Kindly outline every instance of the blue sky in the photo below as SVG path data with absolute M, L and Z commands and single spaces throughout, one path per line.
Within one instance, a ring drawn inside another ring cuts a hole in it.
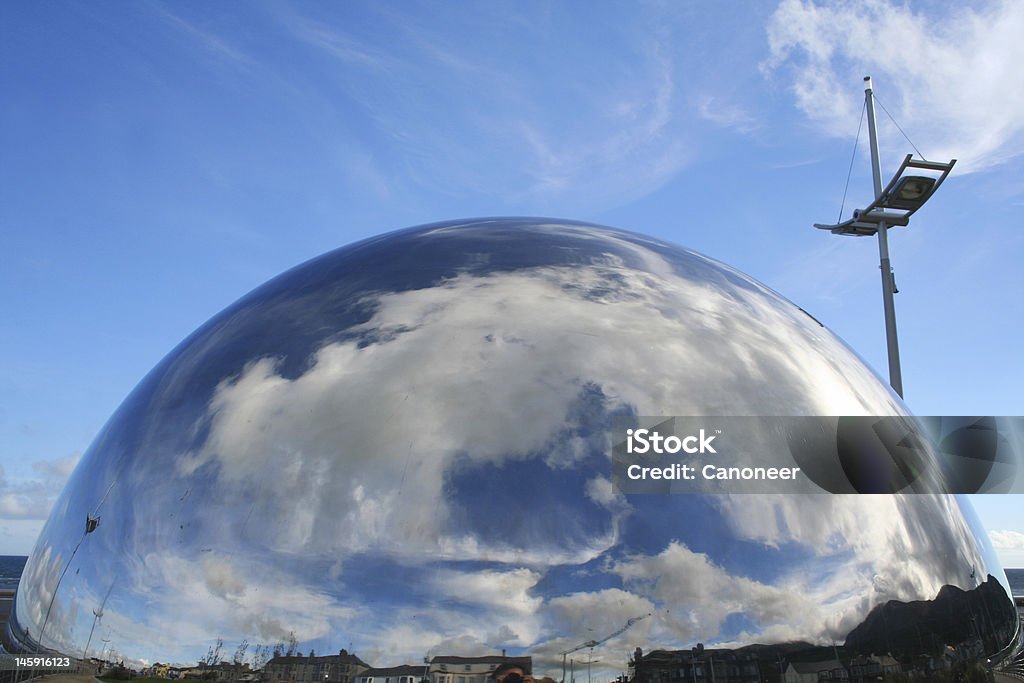
M 279 272 L 337 246 L 391 229 L 463 216 L 542 215 L 587 220 L 654 235 L 710 255 L 763 281 L 815 315 L 884 375 L 886 364 L 875 240 L 833 237 L 810 226 L 837 219 L 861 110 L 863 76 L 871 74 L 879 100 L 929 158 L 960 160 L 948 182 L 908 228 L 890 232 L 907 405 L 918 414 L 1022 415 L 1020 337 L 1022 323 L 1024 167 L 1024 6 L 1010 0 L 976 3 L 815 3 L 786 0 L 780 3 L 305 3 L 8 3 L 0 6 L 0 288 L 4 305 L 0 333 L 0 553 L 27 553 L 73 464 L 126 394 L 182 338 L 231 302 Z M 1024 567 L 1024 503 L 1017 496 L 985 496 L 974 501 L 1006 564 Z M 863 134 L 844 214 L 869 202 L 871 183 Z M 912 149 L 880 109 L 883 175 Z

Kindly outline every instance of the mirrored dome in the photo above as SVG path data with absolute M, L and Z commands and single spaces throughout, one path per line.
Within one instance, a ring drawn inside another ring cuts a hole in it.
M 859 658 L 908 672 L 997 657 L 1014 649 L 1018 619 L 1001 569 L 966 500 L 946 495 L 624 495 L 610 482 L 609 425 L 620 416 L 896 416 L 908 414 L 902 402 L 847 346 L 806 312 L 750 277 L 700 254 L 642 235 L 576 222 L 536 219 L 484 219 L 435 224 L 391 233 L 330 252 L 277 277 L 221 312 L 174 349 L 133 391 L 90 446 L 52 512 L 23 575 L 5 639 L 8 651 L 56 651 L 75 658 L 117 660 L 140 669 L 156 662 L 216 666 L 233 658 L 267 680 L 287 677 L 281 666 L 336 657 L 349 669 L 317 669 L 316 680 L 374 683 L 380 672 L 408 666 L 410 680 L 468 683 L 506 659 L 517 658 L 538 678 L 569 679 L 564 667 L 600 680 L 696 680 L 696 667 L 735 666 L 735 680 L 778 680 L 785 667 L 835 661 L 848 670 Z

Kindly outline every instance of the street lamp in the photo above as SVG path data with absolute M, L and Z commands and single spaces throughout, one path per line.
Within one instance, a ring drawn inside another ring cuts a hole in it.
M 865 78 L 865 101 L 868 122 L 875 200 L 864 209 L 854 210 L 852 218 L 844 222 L 829 225 L 815 224 L 816 228 L 828 230 L 834 234 L 856 236 L 878 236 L 890 382 L 894 390 L 902 397 L 903 393 L 893 295 L 897 291 L 889 259 L 887 233 L 890 226 L 908 226 L 910 216 L 930 198 L 949 174 L 956 160 L 945 163 L 914 159 L 908 154 L 895 175 L 886 186 L 882 187 L 872 84 L 869 76 Z M 939 175 L 905 175 L 909 169 L 931 172 Z

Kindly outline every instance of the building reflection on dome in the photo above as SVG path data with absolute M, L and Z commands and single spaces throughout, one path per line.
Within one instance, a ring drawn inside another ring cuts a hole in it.
M 198 662 L 220 641 L 226 658 L 243 641 L 265 653 L 294 640 L 298 652 L 348 653 L 375 671 L 446 657 L 474 659 L 461 674 L 482 677 L 498 653 L 528 658 L 534 675 L 562 678 L 563 652 L 620 631 L 615 637 L 572 654 L 576 667 L 587 658 L 603 680 L 626 672 L 641 680 L 676 680 L 721 651 L 768 680 L 785 664 L 831 653 L 841 662 L 886 655 L 906 666 L 940 665 L 954 647 L 966 663 L 1014 650 L 1018 624 L 1003 572 L 965 499 L 946 495 L 621 495 L 609 479 L 608 424 L 623 415 L 905 415 L 906 407 L 847 346 L 805 312 L 756 281 L 704 256 L 641 235 L 579 223 L 530 219 L 492 219 L 438 224 L 392 233 L 328 253 L 269 281 L 215 317 L 170 353 L 136 388 L 96 438 L 56 505 L 25 570 L 5 639 L 8 650 L 51 650 L 79 658 L 99 656 L 102 643 L 129 663 Z M 425 676 L 461 675 L 424 666 Z M 943 609 L 961 616 L 946 624 Z

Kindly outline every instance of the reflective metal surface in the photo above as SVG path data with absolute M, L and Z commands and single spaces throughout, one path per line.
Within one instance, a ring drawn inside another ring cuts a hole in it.
M 607 429 L 616 415 L 903 415 L 906 407 L 842 342 L 805 312 L 754 280 L 704 256 L 633 233 L 563 221 L 500 219 L 439 224 L 393 233 L 331 252 L 281 275 L 225 310 L 183 342 L 128 397 L 83 458 L 52 513 L 22 578 L 6 645 L 133 662 L 197 662 L 221 638 L 225 654 L 245 638 L 251 646 L 297 641 L 299 650 L 326 653 L 345 647 L 373 667 L 415 664 L 432 655 L 470 656 L 499 652 L 532 657 L 534 674 L 561 678 L 562 652 L 630 626 L 603 643 L 569 656 L 609 675 L 627 670 L 627 652 L 784 643 L 824 646 L 840 655 L 948 656 L 947 646 L 988 656 L 1014 640 L 1017 622 L 1003 572 L 967 503 L 952 496 L 620 495 L 612 489 Z M 925 615 L 928 607 L 956 615 L 948 624 Z M 633 655 L 634 673 L 643 679 L 646 654 Z

